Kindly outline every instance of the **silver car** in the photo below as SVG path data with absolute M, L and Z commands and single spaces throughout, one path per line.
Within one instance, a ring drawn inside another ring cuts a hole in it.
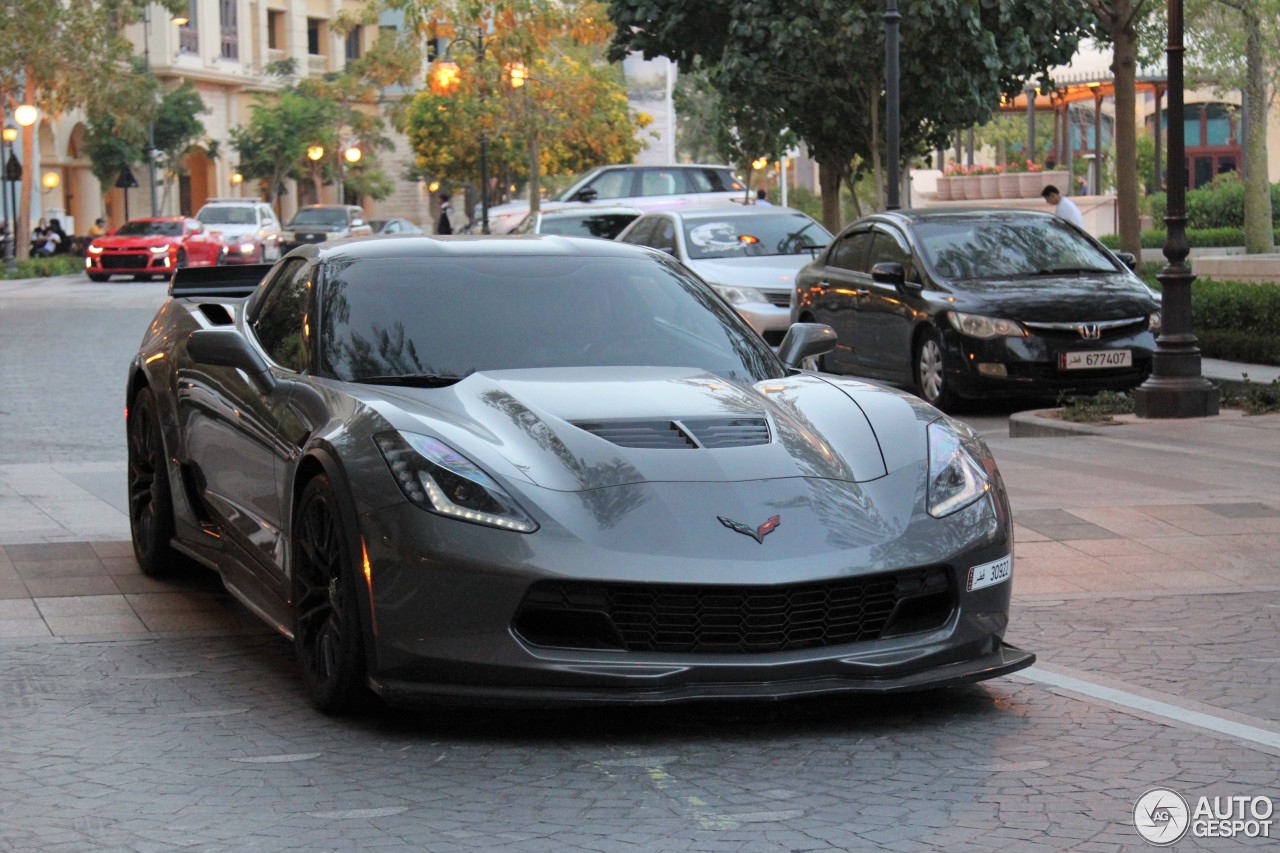
M 829 244 L 832 234 L 808 215 L 790 208 L 770 206 L 711 206 L 649 213 L 633 222 L 617 239 L 624 242 L 660 249 L 674 256 L 713 286 L 770 344 L 777 346 L 791 323 L 791 300 L 796 273 L 813 259 L 817 251 Z
M 425 702 L 642 703 L 915 690 L 992 678 L 1028 666 L 1035 656 L 1004 644 L 1012 587 L 1013 526 L 1008 500 L 994 461 L 978 434 L 910 395 L 796 367 L 834 344 L 829 326 L 796 324 L 776 354 L 704 283 L 661 253 L 597 239 L 525 236 L 478 239 L 415 237 L 302 245 L 272 267 L 180 269 L 129 369 L 126 388 L 130 523 L 136 560 L 149 575 L 177 571 L 192 560 L 219 572 L 227 588 L 267 623 L 292 639 L 305 693 L 324 712 L 350 711 L 374 693 L 393 705 Z

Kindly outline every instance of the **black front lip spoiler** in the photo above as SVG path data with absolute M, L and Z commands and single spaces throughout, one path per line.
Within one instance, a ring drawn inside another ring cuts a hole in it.
M 658 705 L 697 701 L 752 700 L 780 700 L 838 694 L 884 694 L 946 688 L 1012 674 L 1035 663 L 1036 655 L 1001 642 L 999 649 L 979 657 L 892 677 L 864 678 L 840 678 L 830 677 L 766 683 L 706 683 L 659 689 L 611 689 L 483 686 L 413 682 L 370 678 L 370 688 L 391 706 L 408 707 L 436 704 L 480 706 L 511 706 L 566 707 L 584 705 Z

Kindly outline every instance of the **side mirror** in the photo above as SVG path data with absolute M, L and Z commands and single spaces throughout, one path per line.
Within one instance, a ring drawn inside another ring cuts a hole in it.
M 902 264 L 894 262 L 882 262 L 874 265 L 871 270 L 872 279 L 876 282 L 893 286 L 897 288 L 903 287 L 905 282 L 905 271 Z
M 1136 271 L 1137 262 L 1136 258 L 1132 253 L 1124 252 L 1116 252 L 1115 255 L 1129 270 Z
M 829 325 L 814 323 L 795 323 L 790 326 L 778 348 L 779 357 L 787 367 L 797 368 L 805 359 L 822 355 L 834 350 L 837 342 L 836 332 Z
M 570 199 L 571 201 L 590 202 L 594 201 L 598 196 L 598 191 L 590 187 L 585 187 L 575 193 Z
M 246 373 L 253 384 L 264 394 L 270 393 L 278 384 L 262 356 L 250 347 L 239 332 L 229 329 L 203 329 L 192 332 L 187 343 L 187 353 L 196 363 L 240 369 Z

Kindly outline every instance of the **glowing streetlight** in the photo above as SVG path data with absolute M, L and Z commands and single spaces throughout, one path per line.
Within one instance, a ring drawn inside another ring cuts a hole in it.
M 324 157 L 325 149 L 319 145 L 313 145 L 308 148 L 307 153 L 308 158 L 313 161 L 318 161 Z
M 355 146 L 347 148 L 344 152 L 344 158 L 348 163 L 353 164 L 359 162 L 362 157 L 362 152 L 360 148 Z
M 6 127 L 3 129 L 2 136 L 5 143 L 12 143 L 16 141 L 18 134 L 17 128 L 10 127 Z
M 36 107 L 28 104 L 22 104 L 15 108 L 14 113 L 14 118 L 17 123 L 24 127 L 28 127 L 34 124 L 39 118 L 39 112 Z
M 52 190 L 59 186 L 60 182 L 60 176 L 57 172 L 49 171 L 43 174 L 41 182 L 43 187 L 47 190 Z

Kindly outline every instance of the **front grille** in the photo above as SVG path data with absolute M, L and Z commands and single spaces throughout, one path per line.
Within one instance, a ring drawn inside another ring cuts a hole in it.
M 1025 326 L 1036 334 L 1047 339 L 1077 341 L 1085 340 L 1094 341 L 1104 341 L 1115 337 L 1131 335 L 1142 331 L 1146 328 L 1148 320 L 1145 316 L 1120 320 L 1104 321 L 1093 323 L 1052 323 L 1024 322 Z M 1098 338 L 1085 338 L 1080 330 L 1086 327 L 1092 327 L 1091 331 L 1097 334 Z
M 774 306 L 779 307 L 789 308 L 791 304 L 791 295 L 790 291 L 775 292 L 766 291 L 764 294 L 769 303 Z
M 701 418 L 593 421 L 575 422 L 575 426 L 619 446 L 649 449 L 682 449 L 739 447 L 767 444 L 771 440 L 767 421 L 761 417 L 718 418 Z
M 954 607 L 955 597 L 948 569 L 932 566 L 865 577 L 783 586 L 648 584 L 575 581 L 540 581 L 529 589 L 515 619 L 514 628 L 527 642 L 543 647 L 606 649 L 638 652 L 716 654 L 753 654 L 837 646 L 874 640 L 886 636 L 933 629 L 945 624 Z
M 101 266 L 105 269 L 145 269 L 148 265 L 148 256 L 141 254 L 132 254 L 114 255 L 104 253 L 100 258 Z

